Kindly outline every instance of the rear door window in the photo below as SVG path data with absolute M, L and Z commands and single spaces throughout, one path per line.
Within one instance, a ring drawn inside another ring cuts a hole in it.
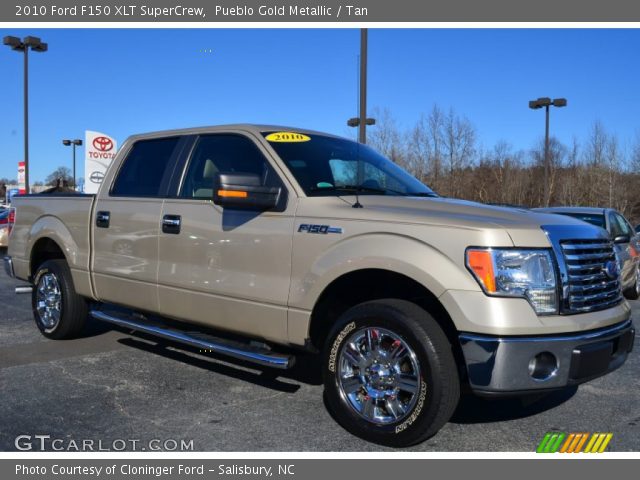
M 116 196 L 139 197 L 154 197 L 163 196 L 163 187 L 168 180 L 173 166 L 173 160 L 180 137 L 161 138 L 137 141 L 130 150 L 118 174 L 110 194 Z

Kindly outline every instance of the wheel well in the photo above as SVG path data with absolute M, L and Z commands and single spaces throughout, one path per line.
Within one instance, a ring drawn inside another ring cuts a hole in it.
M 311 317 L 310 332 L 311 345 L 321 351 L 332 326 L 344 311 L 362 302 L 385 298 L 393 298 L 406 300 L 418 305 L 430 313 L 443 330 L 452 346 L 453 352 L 459 367 L 464 365 L 462 354 L 458 339 L 458 332 L 451 318 L 443 306 L 434 294 L 421 284 L 411 278 L 396 272 L 380 269 L 364 269 L 345 274 L 335 280 L 326 287 L 313 309 Z
M 49 238 L 40 238 L 34 245 L 31 252 L 30 267 L 30 272 L 32 279 L 37 269 L 44 261 L 54 259 L 65 259 L 65 255 L 57 243 Z

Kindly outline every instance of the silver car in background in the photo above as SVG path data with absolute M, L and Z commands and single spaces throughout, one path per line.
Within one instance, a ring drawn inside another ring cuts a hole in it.
M 614 244 L 614 249 L 621 273 L 622 289 L 625 297 L 634 300 L 640 298 L 640 272 L 639 268 L 640 256 L 640 236 L 623 215 L 615 209 L 590 207 L 549 207 L 547 208 L 534 208 L 535 211 L 559 214 L 572 217 L 602 228 L 606 230 Z

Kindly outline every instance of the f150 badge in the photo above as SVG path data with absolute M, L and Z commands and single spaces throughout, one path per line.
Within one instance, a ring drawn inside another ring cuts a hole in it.
M 335 227 L 327 225 L 311 224 L 301 224 L 298 229 L 298 233 L 303 232 L 314 234 L 327 234 L 329 233 L 342 234 L 344 230 L 340 227 Z

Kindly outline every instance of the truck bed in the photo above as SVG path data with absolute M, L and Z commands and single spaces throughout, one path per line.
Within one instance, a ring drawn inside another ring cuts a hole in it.
M 85 194 L 54 194 L 33 194 L 14 197 L 12 204 L 16 209 L 16 222 L 10 239 L 9 254 L 13 259 L 16 276 L 24 280 L 28 280 L 32 272 L 30 253 L 37 242 L 44 238 L 52 239 L 65 250 L 64 254 L 69 264 L 78 293 L 89 297 L 93 297 L 89 274 L 90 252 L 90 223 L 95 195 Z

